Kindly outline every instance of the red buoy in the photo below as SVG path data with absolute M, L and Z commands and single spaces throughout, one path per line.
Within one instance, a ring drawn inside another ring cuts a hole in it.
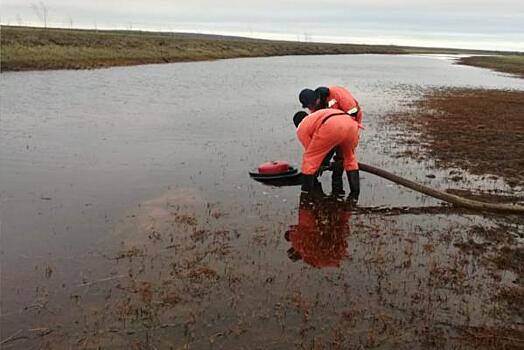
M 263 174 L 267 175 L 274 174 L 282 174 L 288 172 L 290 169 L 289 163 L 285 161 L 270 161 L 265 163 L 264 163 L 259 166 L 258 169 L 259 174 Z

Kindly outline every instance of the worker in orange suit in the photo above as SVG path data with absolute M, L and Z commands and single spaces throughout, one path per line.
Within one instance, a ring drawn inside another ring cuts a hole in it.
M 332 108 L 341 110 L 357 121 L 359 128 L 363 128 L 362 123 L 363 113 L 358 102 L 346 88 L 338 86 L 333 86 L 329 87 L 319 87 L 315 90 L 307 89 L 303 89 L 298 96 L 303 108 L 307 108 L 312 112 L 322 109 L 328 108 Z M 344 194 L 342 177 L 344 170 L 340 160 L 340 154 L 334 150 L 324 158 L 323 166 L 330 164 L 331 157 L 335 154 L 332 165 L 332 185 L 333 193 Z M 355 177 L 358 175 L 351 175 Z
M 313 191 L 317 174 L 324 159 L 336 148 L 342 159 L 343 168 L 346 172 L 351 190 L 350 195 L 353 200 L 357 201 L 360 191 L 360 185 L 357 158 L 355 154 L 355 150 L 358 144 L 358 123 L 344 112 L 340 110 L 327 108 L 319 110 L 308 115 L 306 112 L 301 111 L 296 113 L 293 118 L 293 122 L 297 128 L 297 136 L 304 148 L 302 164 L 302 191 L 307 192 Z
M 341 260 L 347 256 L 347 238 L 350 233 L 350 223 L 351 213 L 350 208 L 346 203 L 335 200 L 333 197 L 323 198 L 317 197 L 313 200 L 301 193 L 300 200 L 297 225 L 291 225 L 285 235 L 285 239 L 291 243 L 291 247 L 288 251 L 288 255 L 291 260 L 296 261 L 300 259 L 306 263 L 318 268 L 329 267 L 339 267 Z
M 329 87 L 319 87 L 315 90 L 307 89 L 302 90 L 298 96 L 303 108 L 307 108 L 312 112 L 322 109 L 331 108 L 342 110 L 355 119 L 360 126 L 362 125 L 363 114 L 358 102 L 346 88 L 338 86 L 333 86 Z

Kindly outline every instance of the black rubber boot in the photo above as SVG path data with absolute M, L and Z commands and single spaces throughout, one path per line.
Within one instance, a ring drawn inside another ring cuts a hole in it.
M 351 171 L 346 171 L 347 175 L 351 192 L 349 196 L 352 200 L 355 204 L 358 200 L 360 192 L 360 186 L 359 171 L 357 170 L 353 170 Z
M 343 182 L 342 176 L 344 171 L 342 163 L 338 161 L 337 161 L 332 164 L 332 195 L 337 196 L 344 195 Z
M 302 178 L 302 186 L 301 188 L 302 192 L 312 193 L 314 189 L 315 185 L 316 176 L 314 175 L 304 175 L 303 173 Z

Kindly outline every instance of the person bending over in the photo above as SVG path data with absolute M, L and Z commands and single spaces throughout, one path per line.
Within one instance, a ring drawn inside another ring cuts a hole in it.
M 319 87 L 315 90 L 307 89 L 303 89 L 299 95 L 299 100 L 301 103 L 303 108 L 307 108 L 312 112 L 322 109 L 329 108 L 337 109 L 345 112 L 357 121 L 360 127 L 362 123 L 363 114 L 358 102 L 346 88 L 338 86 L 333 86 L 329 87 Z
M 343 168 L 346 172 L 348 178 L 350 189 L 350 197 L 355 201 L 357 200 L 360 192 L 360 185 L 358 167 L 358 162 L 355 154 L 355 150 L 358 144 L 358 124 L 353 118 L 348 118 L 347 113 L 337 109 L 328 108 L 319 110 L 308 115 L 306 112 L 301 111 L 296 113 L 293 118 L 294 123 L 297 128 L 297 136 L 304 148 L 303 158 L 301 168 L 303 176 L 302 191 L 309 192 L 313 190 L 317 174 L 323 161 L 326 157 L 333 149 L 337 148 L 342 159 Z

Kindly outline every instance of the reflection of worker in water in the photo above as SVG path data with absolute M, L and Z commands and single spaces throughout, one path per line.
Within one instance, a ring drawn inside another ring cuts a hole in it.
M 360 185 L 358 169 L 358 162 L 355 153 L 355 149 L 358 143 L 358 123 L 341 110 L 327 108 L 308 114 L 302 111 L 296 113 L 292 119 L 297 129 L 297 137 L 305 148 L 302 164 L 302 172 L 303 176 L 302 191 L 307 192 L 314 192 L 316 178 L 323 162 L 328 161 L 334 149 L 337 149 L 337 156 L 343 159 L 339 163 L 335 162 L 336 169 L 332 169 L 333 173 L 332 181 L 334 188 L 338 186 L 342 191 L 342 172 L 346 171 L 351 191 L 350 195 L 353 200 L 357 201 L 360 191 Z
M 320 268 L 325 267 L 339 267 L 341 261 L 347 254 L 347 238 L 350 232 L 349 220 L 351 216 L 350 207 L 348 204 L 337 200 L 333 197 L 324 198 L 318 197 L 313 198 L 302 192 L 300 199 L 298 224 L 290 226 L 290 228 L 285 234 L 285 238 L 290 242 L 292 246 L 288 251 L 288 257 L 294 261 L 301 259 L 312 266 Z

